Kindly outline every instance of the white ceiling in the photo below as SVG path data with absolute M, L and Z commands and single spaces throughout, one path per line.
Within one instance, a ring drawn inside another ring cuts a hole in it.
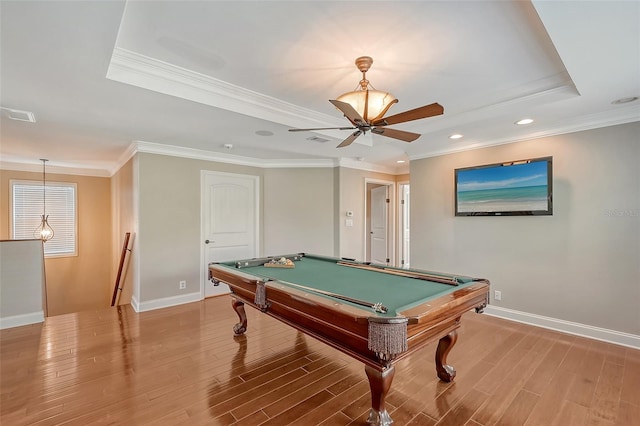
M 1 107 L 33 112 L 37 123 L 14 121 L 2 116 L 0 160 L 3 168 L 40 170 L 39 158 L 49 158 L 48 168 L 108 177 L 136 150 L 265 166 L 342 164 L 396 173 L 409 170 L 396 162 L 487 146 L 640 120 L 640 101 L 612 105 L 615 99 L 640 96 L 640 1 L 373 1 L 196 1 L 114 1 L 1 1 L 1 24 Z M 371 55 L 375 61 L 367 76 L 374 88 L 389 91 L 399 99 L 388 115 L 436 102 L 444 106 L 444 115 L 392 127 L 423 134 L 416 142 L 408 143 L 376 135 L 360 138 L 348 148 L 334 148 L 350 131 L 288 133 L 290 127 L 348 126 L 348 121 L 327 101 L 355 88 L 361 77 L 353 62 L 357 56 Z M 528 126 L 516 126 L 513 122 L 528 116 L 536 121 Z M 465 136 L 455 142 L 447 137 L 455 132 Z M 306 139 L 313 135 L 329 140 L 323 143 Z

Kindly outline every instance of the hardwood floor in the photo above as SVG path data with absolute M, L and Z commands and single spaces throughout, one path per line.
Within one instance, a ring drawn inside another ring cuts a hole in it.
M 227 295 L 176 307 L 137 314 L 128 306 L 47 318 L 45 323 L 0 331 L 1 370 L 0 421 L 2 425 L 118 424 L 125 425 L 348 425 L 365 424 L 370 403 L 368 385 L 362 364 L 248 307 L 249 329 L 244 337 L 233 338 L 232 327 L 237 320 Z M 448 358 L 458 371 L 454 383 L 443 383 L 436 378 L 434 363 L 435 344 L 398 363 L 388 402 L 395 425 L 608 425 L 640 425 L 640 351 L 490 317 L 469 312 L 463 318 L 458 341 Z

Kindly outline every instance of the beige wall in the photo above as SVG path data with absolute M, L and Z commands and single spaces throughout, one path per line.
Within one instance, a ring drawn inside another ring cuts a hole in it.
M 134 190 L 134 158 L 125 163 L 111 178 L 111 196 L 113 225 L 112 246 L 112 255 L 114 260 L 113 279 L 114 285 L 124 244 L 125 235 L 127 232 L 131 233 L 128 246 L 130 250 L 134 247 L 136 235 L 135 209 L 135 198 L 137 194 Z M 119 286 L 121 290 L 116 299 L 117 305 L 130 304 L 133 292 L 135 271 L 132 259 L 132 250 L 125 255 Z M 111 291 L 113 296 L 113 287 Z
M 336 218 L 336 222 L 339 232 L 339 256 L 364 260 L 365 254 L 365 221 L 369 221 L 365 216 L 366 210 L 365 180 L 381 181 L 393 183 L 400 182 L 405 182 L 409 180 L 409 175 L 392 175 L 348 168 L 340 168 L 338 185 L 339 197 L 339 205 Z M 353 211 L 353 227 L 346 227 L 345 222 L 347 211 Z M 395 200 L 394 198 L 393 209 L 390 213 L 395 217 Z
M 112 259 L 110 178 L 54 174 L 47 173 L 47 182 L 73 182 L 77 184 L 78 227 L 77 256 L 72 257 L 46 258 L 45 263 L 49 316 L 107 307 L 110 303 L 111 271 L 114 260 Z M 9 180 L 14 179 L 41 181 L 42 177 L 41 173 L 1 170 L 0 175 L 1 194 L 0 205 L 0 239 L 9 239 L 9 199 L 10 195 Z
M 261 181 L 260 191 L 262 193 L 263 169 L 199 160 L 144 153 L 140 153 L 136 155 L 137 167 L 137 189 L 137 230 L 135 250 L 132 257 L 139 276 L 139 290 L 134 289 L 133 299 L 144 309 L 154 308 L 153 301 L 164 299 L 171 304 L 171 299 L 200 291 L 201 261 L 201 171 L 206 170 L 259 176 Z M 178 290 L 178 283 L 183 279 L 188 283 L 185 290 Z M 264 216 L 260 205 L 260 217 Z M 258 226 L 263 230 L 263 223 Z
M 334 251 L 334 185 L 334 172 L 332 168 L 317 168 L 285 169 L 276 168 L 264 170 L 264 255 L 274 255 L 303 252 L 332 256 L 338 255 Z
M 640 170 L 638 163 L 640 156 L 640 122 L 499 146 L 478 150 L 413 161 L 411 165 L 411 263 L 412 267 L 480 276 L 492 280 L 492 290 L 502 291 L 502 301 L 491 301 L 495 306 L 637 335 L 640 334 Z M 554 216 L 524 217 L 454 217 L 454 169 L 458 168 L 553 155 Z
M 36 240 L 12 240 L 6 241 L 0 240 L 0 329 L 35 323 L 43 321 L 46 313 L 46 298 L 44 294 L 44 257 L 43 242 L 39 239 Z

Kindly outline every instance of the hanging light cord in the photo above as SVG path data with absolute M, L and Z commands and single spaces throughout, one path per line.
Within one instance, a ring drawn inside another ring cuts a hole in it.
M 40 159 L 43 163 L 43 215 L 46 215 L 46 163 L 47 159 Z
M 54 234 L 53 228 L 48 224 L 47 216 L 46 211 L 46 165 L 47 159 L 40 159 L 43 163 L 43 179 L 42 177 L 43 185 L 43 211 L 41 223 L 34 233 L 34 237 L 39 238 L 46 242 L 53 238 Z

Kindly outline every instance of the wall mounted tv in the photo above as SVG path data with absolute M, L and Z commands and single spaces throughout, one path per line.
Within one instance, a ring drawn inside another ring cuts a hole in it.
M 552 215 L 552 157 L 544 157 L 503 163 L 456 169 L 455 174 L 455 216 L 507 216 L 530 215 Z

